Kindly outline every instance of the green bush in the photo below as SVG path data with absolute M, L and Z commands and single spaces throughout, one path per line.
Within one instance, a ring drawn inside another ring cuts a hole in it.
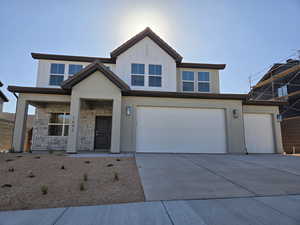
M 88 180 L 88 175 L 89 174 L 85 173 L 83 175 L 83 180 L 86 181 Z
M 80 191 L 84 191 L 85 189 L 84 183 L 82 181 L 80 184 Z
M 48 186 L 46 185 L 42 185 L 41 187 L 41 191 L 43 195 L 46 195 L 48 192 Z
M 117 172 L 114 172 L 114 181 L 119 181 L 119 176 Z

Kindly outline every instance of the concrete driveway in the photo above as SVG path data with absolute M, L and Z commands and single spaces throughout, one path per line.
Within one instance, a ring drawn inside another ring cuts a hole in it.
M 300 194 L 300 157 L 276 155 L 216 155 L 194 154 L 137 154 L 136 159 L 145 195 L 147 201 L 162 200 L 191 199 L 207 199 L 222 198 L 245 197 L 272 196 L 277 195 L 289 195 Z

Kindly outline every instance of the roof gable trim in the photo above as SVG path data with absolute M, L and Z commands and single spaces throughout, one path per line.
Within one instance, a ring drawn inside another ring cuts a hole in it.
M 153 41 L 168 54 L 178 63 L 180 63 L 182 60 L 182 56 L 178 53 L 170 46 L 164 41 L 148 27 L 147 28 L 130 39 L 117 48 L 111 52 L 111 58 L 114 59 L 121 54 L 133 46 L 137 43 L 142 40 L 146 37 L 148 37 Z
M 95 71 L 99 71 L 105 76 L 113 83 L 119 88 L 122 90 L 128 90 L 131 88 L 115 74 L 105 66 L 99 61 L 95 61 L 95 62 L 89 65 L 79 72 L 63 82 L 60 86 L 64 89 L 71 89 L 72 87 L 80 82 L 95 72 Z

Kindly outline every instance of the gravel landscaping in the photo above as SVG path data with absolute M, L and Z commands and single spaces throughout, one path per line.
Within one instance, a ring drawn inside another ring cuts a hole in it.
M 0 210 L 30 209 L 39 208 L 61 207 L 85 205 L 93 205 L 117 203 L 136 202 L 144 201 L 144 195 L 134 158 L 91 157 L 81 158 L 68 157 L 60 154 L 11 154 L 0 154 Z

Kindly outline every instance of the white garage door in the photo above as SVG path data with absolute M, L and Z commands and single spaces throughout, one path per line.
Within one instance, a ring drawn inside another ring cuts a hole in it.
M 154 152 L 177 153 L 226 153 L 225 113 L 224 109 L 206 109 L 184 108 L 158 107 L 137 107 L 137 119 L 136 142 L 137 152 Z
M 246 145 L 248 153 L 274 153 L 274 142 L 273 135 L 272 118 L 270 114 L 244 114 L 244 119 L 245 135 Z

